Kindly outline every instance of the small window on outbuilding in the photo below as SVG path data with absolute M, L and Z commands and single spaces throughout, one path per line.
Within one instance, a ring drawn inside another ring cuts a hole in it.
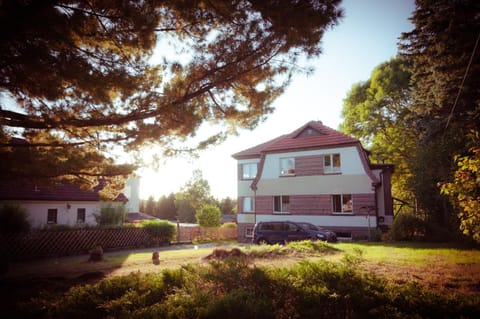
M 57 220 L 58 210 L 56 209 L 48 209 L 47 214 L 47 224 L 57 224 Z
M 78 208 L 77 211 L 77 223 L 85 223 L 86 215 L 86 209 L 84 208 Z

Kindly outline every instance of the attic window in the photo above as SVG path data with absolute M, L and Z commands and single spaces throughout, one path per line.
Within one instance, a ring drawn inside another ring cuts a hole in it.
M 312 136 L 316 136 L 323 135 L 321 132 L 311 127 L 306 127 L 298 136 L 299 138 Z

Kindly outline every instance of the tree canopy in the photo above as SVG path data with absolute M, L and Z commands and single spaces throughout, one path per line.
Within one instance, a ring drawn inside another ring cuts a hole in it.
M 344 101 L 341 115 L 343 119 L 341 130 L 360 139 L 364 146 L 368 147 L 372 154 L 372 158 L 380 163 L 387 161 L 395 166 L 395 173 L 392 177 L 393 190 L 394 196 L 413 205 L 414 197 L 408 184 L 411 174 L 409 165 L 416 146 L 415 139 L 415 132 L 408 128 L 411 116 L 410 106 L 412 101 L 412 95 L 410 81 L 410 73 L 406 68 L 405 61 L 397 58 L 381 64 L 372 71 L 370 79 L 353 85 Z
M 393 179 L 395 187 L 400 180 L 402 188 L 394 188 L 394 197 L 402 189 L 416 199 L 415 208 L 424 213 L 419 216 L 424 220 L 428 237 L 443 240 L 449 239 L 445 235 L 455 233 L 459 230 L 479 241 L 479 221 L 478 199 L 480 181 L 477 177 L 480 136 L 480 16 L 480 2 L 472 0 L 451 1 L 447 0 L 416 0 L 416 8 L 411 18 L 415 28 L 410 32 L 402 34 L 398 57 L 375 68 L 369 80 L 353 86 L 344 102 L 342 127 L 344 131 L 362 139 L 375 155 L 394 163 L 397 169 Z M 401 180 L 404 172 L 408 178 Z
M 471 147 L 478 146 L 480 130 L 480 66 L 479 59 L 480 21 L 479 17 L 480 3 L 474 0 L 451 1 L 447 0 L 434 1 L 430 0 L 417 0 L 417 7 L 412 17 L 415 28 L 410 32 L 403 34 L 400 49 L 403 58 L 409 61 L 409 70 L 412 74 L 413 94 L 411 129 L 416 132 L 419 145 L 412 168 L 413 175 L 412 187 L 418 198 L 420 207 L 426 211 L 430 221 L 445 226 L 457 224 L 454 212 L 440 193 L 439 184 L 450 181 L 454 178 L 455 166 L 455 157 L 467 155 Z
M 448 129 L 465 133 L 473 129 L 478 132 L 480 125 L 479 94 L 480 82 L 480 70 L 478 41 L 480 37 L 480 20 L 478 14 L 480 10 L 480 2 L 473 0 L 463 0 L 459 1 L 443 0 L 438 1 L 428 0 L 416 0 L 417 7 L 413 14 L 411 19 L 416 27 L 410 32 L 402 34 L 400 46 L 400 51 L 403 57 L 410 62 L 414 91 L 414 110 L 417 115 L 417 126 L 422 133 L 423 140 L 434 139 L 439 135 L 444 135 Z
M 205 205 L 214 204 L 214 200 L 211 194 L 210 186 L 207 180 L 203 179 L 203 173 L 199 170 L 194 170 L 190 179 L 185 184 L 179 192 L 175 194 L 175 206 L 177 210 L 177 217 L 179 221 L 183 222 L 196 223 L 195 212 Z
M 443 193 L 451 196 L 453 203 L 457 207 L 460 220 L 460 227 L 463 233 L 471 237 L 478 242 L 480 242 L 480 147 L 470 149 L 471 153 L 465 156 L 456 158 L 456 162 L 458 166 L 455 172 L 453 181 L 449 183 L 445 183 L 440 186 Z
M 215 205 L 208 204 L 203 206 L 195 212 L 195 215 L 196 221 L 200 226 L 205 227 L 215 227 L 220 225 L 221 219 L 221 212 L 219 208 Z
M 338 0 L 282 1 L 247 0 L 224 1 L 218 0 L 146 1 L 23 1 L 7 0 L 0 3 L 0 91 L 4 97 L 0 100 L 0 138 L 2 157 L 20 147 L 9 142 L 12 137 L 20 137 L 28 143 L 22 145 L 33 153 L 55 150 L 59 155 L 41 158 L 52 170 L 38 170 L 37 177 L 49 179 L 68 176 L 85 182 L 91 177 L 125 175 L 132 171 L 134 166 L 122 166 L 114 173 L 110 148 L 116 147 L 130 151 L 152 143 L 162 145 L 166 154 L 173 154 L 180 149 L 176 143 L 193 137 L 203 123 L 220 124 L 216 133 L 186 150 L 201 149 L 221 141 L 239 128 L 253 128 L 272 111 L 271 103 L 283 90 L 297 69 L 300 56 L 311 58 L 321 54 L 321 40 L 325 31 L 336 24 L 342 15 Z M 97 166 L 78 161 L 69 165 L 60 159 L 68 158 L 71 152 L 97 154 Z M 5 170 L 21 179 L 25 165 L 16 166 L 13 161 Z M 62 167 L 54 174 L 56 166 Z

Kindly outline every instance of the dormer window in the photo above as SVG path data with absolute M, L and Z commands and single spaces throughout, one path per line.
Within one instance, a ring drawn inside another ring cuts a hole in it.
M 280 175 L 283 176 L 295 175 L 295 159 L 293 158 L 281 158 L 280 161 Z
M 327 174 L 336 173 L 340 173 L 341 171 L 341 167 L 340 154 L 336 153 L 334 154 L 330 154 L 324 155 L 324 172 Z

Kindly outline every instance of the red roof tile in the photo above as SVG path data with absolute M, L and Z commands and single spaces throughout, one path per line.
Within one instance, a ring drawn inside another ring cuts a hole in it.
M 99 191 L 104 187 L 98 185 L 92 190 L 84 190 L 75 185 L 69 184 L 59 184 L 54 187 L 38 187 L 32 184 L 19 184 L 11 183 L 9 184 L 4 184 L 0 185 L 0 200 L 28 200 L 51 201 L 100 201 Z M 127 197 L 121 192 L 114 201 L 128 201 Z
M 331 147 L 359 143 L 359 140 L 356 139 L 342 133 L 326 126 L 321 121 L 311 121 L 289 134 L 281 136 L 261 144 L 232 155 L 236 159 L 242 159 L 260 157 L 261 153 L 288 151 L 304 149 L 312 149 L 326 147 Z M 307 132 L 308 129 L 312 129 L 312 133 L 310 136 Z

